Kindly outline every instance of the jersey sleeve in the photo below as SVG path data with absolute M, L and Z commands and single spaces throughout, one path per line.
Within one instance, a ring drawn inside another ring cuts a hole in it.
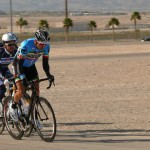
M 47 76 L 50 74 L 50 70 L 49 61 L 49 56 L 50 46 L 48 45 L 45 50 L 44 54 L 43 55 L 43 68 Z
M 50 49 L 50 45 L 48 45 L 45 47 L 45 51 L 43 55 L 43 58 L 48 58 Z
M 26 56 L 28 52 L 28 49 L 26 44 L 24 43 L 26 42 L 22 42 L 18 49 L 18 50 L 17 54 L 18 52 L 17 57 L 19 59 L 24 59 Z
M 13 68 L 13 73 L 16 77 L 17 76 L 24 73 L 23 68 L 24 59 L 26 56 L 28 51 L 26 46 L 24 42 L 22 42 L 20 46 L 19 45 L 18 50 L 14 58 L 14 60 L 12 64 Z
M 25 57 L 27 53 L 27 49 L 23 47 L 24 48 L 20 47 L 19 46 L 17 58 L 20 59 L 26 58 Z

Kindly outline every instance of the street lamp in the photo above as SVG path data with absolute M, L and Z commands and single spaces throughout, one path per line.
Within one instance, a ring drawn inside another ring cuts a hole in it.
M 68 2 L 69 1 L 65 0 L 65 17 L 68 18 Z
M 13 25 L 12 12 L 12 0 L 10 0 L 10 24 L 11 32 L 13 32 Z

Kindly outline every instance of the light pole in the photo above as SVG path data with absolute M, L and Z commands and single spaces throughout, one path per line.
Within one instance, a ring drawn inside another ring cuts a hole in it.
M 65 17 L 68 18 L 68 2 L 69 1 L 65 0 Z
M 11 32 L 13 32 L 13 25 L 12 12 L 12 0 L 10 0 L 10 24 Z

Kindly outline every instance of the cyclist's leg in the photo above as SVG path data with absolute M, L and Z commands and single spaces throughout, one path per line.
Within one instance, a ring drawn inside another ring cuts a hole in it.
M 18 101 L 20 100 L 23 94 L 22 94 L 24 90 L 24 88 L 22 84 L 22 81 L 21 80 L 17 80 L 16 84 L 17 88 L 17 90 L 14 96 L 14 98 L 12 102 L 10 103 L 9 108 L 11 118 L 16 122 L 18 121 L 18 117 L 17 106 Z
M 24 72 L 27 79 L 27 81 L 31 81 L 34 80 L 39 79 L 38 73 L 35 65 L 31 65 L 33 66 L 26 68 L 25 66 L 24 68 Z M 35 82 L 35 88 L 37 92 L 37 95 L 39 95 L 39 83 L 37 82 Z
M 18 101 L 22 98 L 24 90 L 24 87 L 21 80 L 17 80 L 16 84 L 17 90 L 14 96 L 14 102 L 17 103 L 18 103 Z

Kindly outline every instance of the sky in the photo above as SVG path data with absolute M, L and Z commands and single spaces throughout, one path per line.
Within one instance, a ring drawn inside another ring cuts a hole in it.
M 150 0 L 68 0 L 68 10 L 94 10 L 99 11 L 104 10 L 106 9 L 107 11 L 112 10 L 119 9 L 117 10 L 132 9 L 140 8 L 143 10 L 149 10 L 150 6 Z M 38 11 L 36 10 L 42 11 L 46 10 L 47 11 L 53 11 L 64 10 L 65 8 L 65 0 L 11 0 L 12 2 L 12 9 L 16 11 L 23 11 L 21 10 L 28 11 Z M 0 10 L 3 11 L 9 11 L 10 9 L 10 0 L 0 0 Z

